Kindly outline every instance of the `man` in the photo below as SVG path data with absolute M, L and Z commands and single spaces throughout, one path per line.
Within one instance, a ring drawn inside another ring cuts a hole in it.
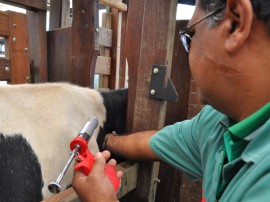
M 121 137 L 110 133 L 105 140 L 106 149 L 114 153 L 133 159 L 162 160 L 184 171 L 192 180 L 203 179 L 204 198 L 209 202 L 214 201 L 268 201 L 270 197 L 270 118 L 270 92 L 268 88 L 270 84 L 270 2 L 263 0 L 197 0 L 195 12 L 187 28 L 180 32 L 182 41 L 186 50 L 189 54 L 189 61 L 193 77 L 198 85 L 201 99 L 206 106 L 197 116 L 192 119 L 166 127 L 159 131 L 148 131 Z M 74 187 L 82 198 L 93 193 L 88 183 L 77 183 L 78 178 L 74 178 Z M 101 191 L 95 194 L 95 200 L 99 201 L 101 195 L 106 195 Z M 96 166 L 103 168 L 105 164 L 105 157 L 102 157 L 102 164 L 98 162 Z M 80 192 L 83 186 L 88 186 L 88 192 Z M 111 195 L 107 201 L 117 201 Z M 96 178 L 103 178 L 99 174 Z M 103 182 L 96 182 L 97 186 Z

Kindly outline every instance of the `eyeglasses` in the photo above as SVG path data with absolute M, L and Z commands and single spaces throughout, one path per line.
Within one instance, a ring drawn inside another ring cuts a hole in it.
M 186 27 L 182 30 L 179 33 L 182 43 L 187 53 L 189 53 L 191 41 L 192 40 L 192 36 L 190 34 L 186 33 L 192 28 L 201 22 L 209 17 L 222 11 L 226 6 L 227 5 L 224 5 L 215 10 L 211 12 L 195 23 L 191 25 Z

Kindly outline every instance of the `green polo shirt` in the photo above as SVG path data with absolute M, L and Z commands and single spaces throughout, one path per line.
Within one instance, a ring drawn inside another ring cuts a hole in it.
M 150 146 L 153 151 L 157 155 L 163 160 L 173 166 L 187 173 L 191 180 L 203 179 L 204 196 L 207 202 L 216 201 L 216 195 L 220 180 L 221 172 L 224 179 L 230 179 L 230 180 L 220 198 L 219 201 L 237 202 L 242 201 L 253 201 L 257 202 L 264 201 L 270 201 L 270 124 L 270 120 L 261 123 L 260 127 L 250 131 L 247 139 L 248 143 L 243 147 L 241 152 L 229 162 L 223 165 L 224 149 L 223 139 L 225 133 L 231 125 L 229 118 L 207 105 L 198 115 L 191 120 L 180 122 L 164 128 L 151 137 L 150 142 Z

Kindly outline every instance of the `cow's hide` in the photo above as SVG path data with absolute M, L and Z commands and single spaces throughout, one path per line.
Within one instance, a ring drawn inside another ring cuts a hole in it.
M 12 137 L 13 134 L 22 134 L 25 139 L 31 146 L 37 156 L 41 166 L 42 176 L 44 183 L 42 192 L 45 199 L 51 195 L 48 190 L 48 184 L 56 179 L 69 157 L 70 152 L 69 145 L 71 140 L 76 136 L 87 120 L 96 115 L 99 122 L 99 126 L 102 127 L 106 117 L 106 111 L 103 102 L 102 96 L 95 90 L 90 89 L 64 83 L 48 83 L 44 84 L 32 84 L 16 85 L 0 86 L 0 132 L 15 139 L 20 137 L 16 136 Z M 70 168 L 61 183 L 62 188 L 70 184 L 74 169 Z M 89 144 L 91 152 L 94 153 L 98 151 L 98 147 L 95 141 L 98 133 L 98 128 Z M 17 165 L 16 160 L 11 168 L 4 163 L 9 162 L 2 159 L 1 166 L 5 166 L 10 169 L 20 169 L 22 165 L 19 160 Z M 5 154 L 7 158 L 9 157 L 5 150 L 1 149 L 0 155 Z M 32 171 L 34 176 L 39 174 Z M 37 160 L 33 160 L 34 165 Z M 1 177 L 4 174 L 0 173 Z M 0 183 L 3 184 L 2 180 Z M 2 142 L 0 145 L 2 147 Z
M 31 147 L 25 139 L 20 135 L 15 134 L 11 136 L 5 136 L 2 134 L 0 134 L 0 201 L 3 202 L 19 201 L 22 202 L 37 202 L 42 200 L 42 195 L 41 191 L 43 183 L 42 178 L 40 165 L 37 157 Z

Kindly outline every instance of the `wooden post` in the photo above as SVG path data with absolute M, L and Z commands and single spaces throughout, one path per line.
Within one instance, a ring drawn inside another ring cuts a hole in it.
M 171 78 L 174 85 L 178 94 L 178 101 L 174 103 L 167 103 L 167 109 L 165 125 L 170 125 L 176 122 L 185 120 L 188 116 L 188 107 L 190 83 L 190 79 L 191 75 L 188 60 L 188 56 L 185 51 L 180 40 L 179 31 L 186 26 L 188 21 L 184 20 L 185 21 L 177 21 L 176 26 L 175 34 L 175 38 L 173 56 L 173 60 L 171 72 Z M 171 201 L 179 202 L 182 201 L 188 201 L 188 199 L 184 200 L 180 200 L 182 196 L 180 190 L 187 190 L 186 188 L 181 186 L 183 174 L 182 172 L 165 163 L 161 163 L 160 167 L 159 178 L 162 182 L 158 184 L 157 191 L 156 202 Z M 170 184 L 170 186 L 167 185 Z
M 46 24 L 46 12 L 44 11 L 33 11 L 27 10 L 28 24 L 30 51 L 30 58 L 32 65 L 33 63 L 32 70 L 32 81 L 35 83 L 44 82 L 48 81 L 47 54 L 47 45 Z
M 70 17 L 70 0 L 50 0 L 50 17 L 49 26 L 49 30 L 53 30 L 55 29 L 62 28 L 71 27 L 72 21 L 72 20 Z
M 170 74 L 172 59 L 176 13 L 177 0 L 154 0 L 138 0 L 136 1 L 130 1 L 127 28 L 125 49 L 129 68 L 129 86 L 127 122 L 127 132 L 133 132 L 151 129 L 159 129 L 164 126 L 166 107 L 166 102 L 149 99 L 149 88 L 153 64 L 168 65 L 168 77 Z M 156 185 L 158 181 L 157 177 L 158 169 L 158 165 L 150 163 L 141 163 L 139 169 L 138 182 L 136 190 L 131 195 L 127 196 L 127 201 L 138 201 L 142 202 L 155 200 L 155 195 Z
M 29 39 L 27 25 L 27 18 L 25 14 L 22 14 L 9 11 L 8 13 L 9 15 L 10 36 L 9 37 L 9 57 L 11 65 L 11 83 L 15 84 L 26 83 L 31 83 L 30 66 L 29 41 Z
M 125 47 L 124 47 L 126 35 L 126 31 L 128 12 L 121 12 L 122 19 L 120 20 L 119 17 L 119 12 L 116 8 L 112 8 L 112 19 L 113 41 L 111 57 L 112 57 L 112 66 L 110 78 L 110 85 L 109 85 L 111 89 L 117 88 L 121 88 L 125 87 L 125 83 L 127 75 L 126 74 L 127 69 L 126 64 Z M 121 27 L 118 22 L 121 21 Z M 118 39 L 119 34 L 122 36 Z M 116 81 L 118 81 L 118 84 L 116 84 Z
M 98 25 L 98 1 L 96 0 L 91 1 L 87 0 L 82 0 L 78 1 L 73 1 L 73 11 L 72 34 L 72 69 L 71 73 L 72 75 L 71 82 L 83 86 L 87 86 L 94 87 L 94 80 L 95 66 L 99 50 L 98 39 L 98 31 L 97 33 Z

